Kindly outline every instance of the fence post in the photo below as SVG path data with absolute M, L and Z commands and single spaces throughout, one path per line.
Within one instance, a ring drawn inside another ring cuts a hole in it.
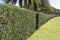
M 38 26 L 39 22 L 39 13 L 36 13 L 36 31 L 38 29 L 39 25 Z

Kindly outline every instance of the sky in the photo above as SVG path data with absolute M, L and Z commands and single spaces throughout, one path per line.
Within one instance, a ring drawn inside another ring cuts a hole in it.
M 19 6 L 19 2 L 18 4 L 19 0 L 18 0 L 16 4 L 16 6 Z
M 49 0 L 50 5 L 55 8 L 58 9 L 60 9 L 60 0 Z M 4 3 L 4 0 L 0 0 L 0 3 Z M 20 0 L 18 0 L 16 4 L 17 7 L 19 5 L 18 2 Z
M 60 9 L 60 0 L 49 0 L 51 6 L 55 7 L 56 9 Z
M 0 3 L 4 3 L 4 0 L 0 0 Z

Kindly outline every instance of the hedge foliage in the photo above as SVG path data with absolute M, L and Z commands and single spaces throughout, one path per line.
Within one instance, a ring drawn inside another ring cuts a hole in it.
M 0 4 L 0 40 L 26 40 L 32 33 L 33 35 L 33 33 L 36 29 L 35 30 L 36 26 L 36 12 L 33 12 L 23 8 L 19 8 L 14 6 L 4 4 Z M 47 21 L 49 19 L 55 16 L 55 15 L 46 14 L 48 15 L 39 13 L 39 25 L 41 25 Z

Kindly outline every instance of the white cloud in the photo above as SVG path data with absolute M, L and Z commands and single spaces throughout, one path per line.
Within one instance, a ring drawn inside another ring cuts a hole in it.
M 60 0 L 49 0 L 51 6 L 55 7 L 56 9 L 60 9 Z

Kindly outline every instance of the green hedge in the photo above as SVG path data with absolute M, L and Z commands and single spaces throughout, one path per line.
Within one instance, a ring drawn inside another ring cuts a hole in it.
M 44 24 L 49 20 L 57 16 L 56 14 L 41 14 L 40 12 L 39 17 L 39 27 Z
M 4 4 L 0 4 L 0 40 L 26 40 L 32 33 L 33 35 L 33 33 L 36 29 L 35 30 L 36 26 L 36 12 L 33 12 L 23 8 L 19 8 L 14 6 Z M 39 19 L 39 26 L 41 23 L 41 25 L 47 21 L 49 19 L 55 16 L 53 14 L 53 16 L 46 14 L 48 15 L 44 14 L 41 14 L 40 12 L 39 16 L 40 14 Z

